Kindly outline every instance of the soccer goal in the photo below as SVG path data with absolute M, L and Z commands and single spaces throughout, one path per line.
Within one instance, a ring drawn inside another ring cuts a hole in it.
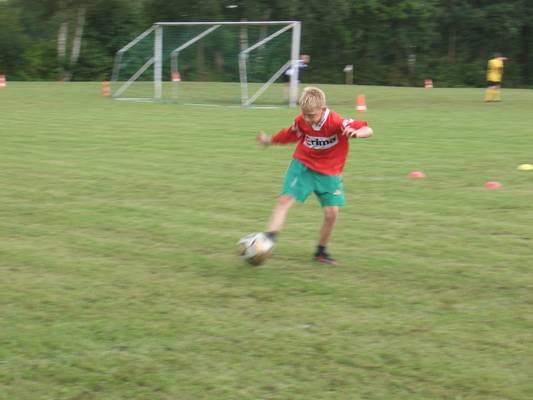
M 243 21 L 239 22 L 157 22 L 116 53 L 112 78 L 113 98 L 146 101 L 171 101 L 183 104 L 262 106 L 287 104 L 292 107 L 296 106 L 298 91 L 298 62 L 300 51 L 301 25 L 300 21 L 260 21 L 254 22 Z M 288 82 L 284 83 L 285 71 L 290 67 L 297 72 L 287 77 Z

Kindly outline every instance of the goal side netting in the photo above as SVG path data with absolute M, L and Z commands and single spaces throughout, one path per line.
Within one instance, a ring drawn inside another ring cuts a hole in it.
M 298 91 L 298 62 L 300 50 L 301 24 L 297 21 L 263 21 L 259 22 L 160 22 L 155 24 L 117 52 L 112 77 L 112 92 L 115 99 L 154 101 L 170 101 L 182 104 L 230 105 L 251 106 L 296 104 Z M 287 76 L 284 72 L 290 69 L 296 72 Z

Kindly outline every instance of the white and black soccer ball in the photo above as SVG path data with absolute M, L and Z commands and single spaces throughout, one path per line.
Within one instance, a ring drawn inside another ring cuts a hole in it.
M 252 233 L 242 238 L 238 243 L 238 251 L 240 256 L 248 263 L 255 266 L 262 265 L 270 255 L 274 246 L 273 240 L 263 233 Z

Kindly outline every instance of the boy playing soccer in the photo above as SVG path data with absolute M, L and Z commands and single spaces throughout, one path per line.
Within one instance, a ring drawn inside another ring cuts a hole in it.
M 324 211 L 324 220 L 320 232 L 318 244 L 314 257 L 315 261 L 332 265 L 338 264 L 325 250 L 330 238 L 341 206 L 345 204 L 344 192 L 341 175 L 347 156 L 350 138 L 367 138 L 373 135 L 373 130 L 368 126 L 366 121 L 356 121 L 344 118 L 327 108 L 324 91 L 314 87 L 306 87 L 300 99 L 301 113 L 290 128 L 283 129 L 273 136 L 269 136 L 262 132 L 256 136 L 259 143 L 266 146 L 276 144 L 297 143 L 293 156 L 285 177 L 282 192 L 273 211 L 266 233 L 273 241 L 281 229 L 289 210 L 296 200 L 304 202 L 312 191 L 316 194 Z
M 488 62 L 487 69 L 487 73 L 486 77 L 488 86 L 485 93 L 485 102 L 501 102 L 501 84 L 503 73 L 504 62 L 508 58 L 503 57 L 501 53 L 495 53 L 492 58 Z

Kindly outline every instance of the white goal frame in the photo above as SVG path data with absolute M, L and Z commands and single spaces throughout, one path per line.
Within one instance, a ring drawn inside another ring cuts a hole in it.
M 241 106 L 246 107 L 251 106 L 260 95 L 290 67 L 293 72 L 290 76 L 289 87 L 289 107 L 295 107 L 297 102 L 298 88 L 301 33 L 301 21 L 259 21 L 221 22 L 158 22 L 116 52 L 112 78 L 113 84 L 121 84 L 113 92 L 113 97 L 117 98 L 150 67 L 154 66 L 153 76 L 154 92 L 153 99 L 157 101 L 162 99 L 163 93 L 162 77 L 163 61 L 163 27 L 168 26 L 206 26 L 205 30 L 187 42 L 172 50 L 171 55 L 171 69 L 172 73 L 178 72 L 179 53 L 219 28 L 224 25 L 244 26 L 259 25 L 278 25 L 280 29 L 254 44 L 242 43 L 238 59 L 241 93 Z M 248 90 L 247 69 L 247 61 L 250 53 L 276 37 L 292 29 L 291 44 L 291 49 L 288 61 L 277 71 L 254 93 L 250 95 Z M 143 39 L 154 32 L 154 53 L 126 82 L 117 82 L 123 54 Z M 177 92 L 177 82 L 173 82 L 173 91 Z

